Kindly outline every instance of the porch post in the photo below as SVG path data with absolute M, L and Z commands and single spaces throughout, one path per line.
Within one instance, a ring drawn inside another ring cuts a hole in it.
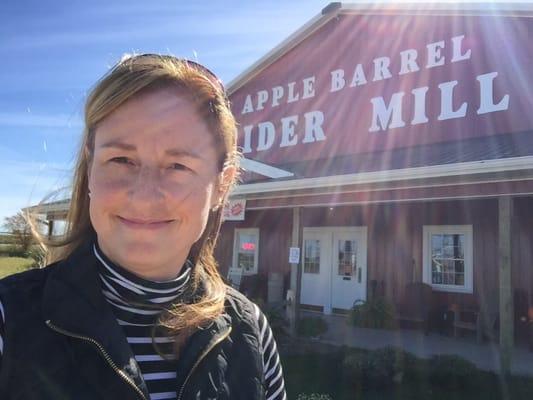
M 301 285 L 301 263 L 291 263 L 290 289 L 293 295 L 290 304 L 288 308 L 289 312 L 290 329 L 293 336 L 296 336 L 297 330 L 297 325 L 299 317 L 299 308 Z M 300 220 L 301 208 L 298 207 L 293 208 L 292 230 L 291 247 L 300 247 Z M 300 257 L 304 256 L 301 248 Z
M 503 374 L 508 374 L 510 373 L 514 336 L 514 321 L 511 270 L 511 232 L 512 204 L 512 198 L 509 196 L 499 197 L 499 295 L 500 333 L 500 353 L 501 369 Z
M 53 233 L 54 221 L 53 219 L 49 219 L 48 223 L 47 234 L 47 238 L 50 240 L 52 237 Z

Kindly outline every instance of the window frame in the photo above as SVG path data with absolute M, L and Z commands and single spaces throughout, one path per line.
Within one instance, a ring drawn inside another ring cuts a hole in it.
M 251 234 L 256 235 L 257 243 L 254 254 L 254 265 L 253 270 L 249 271 L 243 270 L 242 274 L 247 276 L 252 275 L 258 275 L 259 244 L 260 236 L 259 228 L 235 228 L 234 232 L 233 255 L 232 260 L 232 264 L 235 268 L 239 268 L 237 260 L 238 260 L 238 254 L 239 250 L 238 247 L 239 243 L 238 239 L 240 234 Z
M 436 291 L 456 293 L 460 293 L 473 294 L 473 225 L 423 225 L 423 282 L 428 284 Z M 436 284 L 432 283 L 431 258 L 431 236 L 437 234 L 461 234 L 465 236 L 464 245 L 464 285 Z

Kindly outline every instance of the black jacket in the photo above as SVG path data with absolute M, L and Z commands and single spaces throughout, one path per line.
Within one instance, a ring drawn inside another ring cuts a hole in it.
M 0 296 L 5 312 L 4 351 L 0 373 L 0 400 L 47 400 L 150 399 L 137 363 L 123 333 L 102 293 L 95 259 L 88 245 L 82 247 L 67 259 L 44 268 L 15 275 L 0 281 Z M 178 362 L 176 384 L 178 399 L 213 399 L 252 400 L 265 398 L 262 356 L 259 350 L 259 331 L 252 304 L 238 292 L 228 288 L 226 312 L 207 328 L 193 334 L 183 349 Z

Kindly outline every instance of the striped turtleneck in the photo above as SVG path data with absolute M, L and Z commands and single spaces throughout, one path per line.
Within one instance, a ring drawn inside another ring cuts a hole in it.
M 170 281 L 157 282 L 141 278 L 109 260 L 95 242 L 93 249 L 96 257 L 99 261 L 99 273 L 102 284 L 102 290 L 126 336 L 141 370 L 152 400 L 161 399 L 176 399 L 175 383 L 177 363 L 173 358 L 173 346 L 172 339 L 164 336 L 155 336 L 152 340 L 152 329 L 161 311 L 167 306 L 183 295 L 191 276 L 192 263 L 188 260 L 178 277 Z M 276 345 L 271 329 L 264 315 L 258 307 L 254 305 L 261 335 L 261 348 L 267 393 L 266 400 L 282 400 L 286 399 L 282 370 Z M 160 353 L 164 354 L 165 358 L 161 357 L 154 348 L 154 340 Z
M 191 275 L 191 263 L 187 262 L 179 276 L 175 279 L 161 282 L 157 282 L 141 278 L 109 260 L 95 242 L 93 249 L 96 257 L 99 261 L 99 274 L 102 285 L 102 291 L 123 330 L 147 385 L 152 400 L 161 399 L 176 399 L 175 383 L 176 373 L 176 361 L 172 359 L 173 349 L 172 338 L 161 336 L 155 336 L 152 340 L 152 329 L 159 315 L 163 309 L 182 295 Z M 157 345 L 160 353 L 164 354 L 165 358 L 161 357 L 154 347 L 153 342 Z

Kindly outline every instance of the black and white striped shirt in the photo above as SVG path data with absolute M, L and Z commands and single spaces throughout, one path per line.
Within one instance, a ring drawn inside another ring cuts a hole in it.
M 158 282 L 143 279 L 110 261 L 95 243 L 93 250 L 98 262 L 103 294 L 111 306 L 119 324 L 123 328 L 127 341 L 130 345 L 141 370 L 152 400 L 177 399 L 175 383 L 177 363 L 173 356 L 173 344 L 171 338 L 156 333 L 152 339 L 154 324 L 161 310 L 182 295 L 191 277 L 191 262 L 186 263 L 179 277 L 170 281 Z M 261 350 L 263 357 L 263 366 L 267 387 L 266 400 L 285 400 L 286 396 L 281 365 L 275 341 L 268 323 L 263 313 L 254 305 L 261 335 Z M 0 356 L 3 350 L 2 334 L 5 317 L 1 301 L 0 303 Z

